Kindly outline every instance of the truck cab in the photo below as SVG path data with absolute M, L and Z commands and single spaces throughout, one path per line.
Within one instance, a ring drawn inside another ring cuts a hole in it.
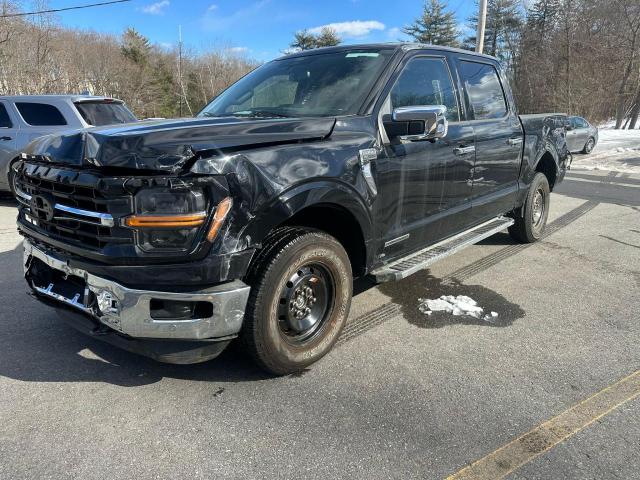
M 54 306 L 73 325 L 98 338 L 164 362 L 191 363 L 213 358 L 237 337 L 260 366 L 275 374 L 288 374 L 305 368 L 326 354 L 338 338 L 349 313 L 354 278 L 369 276 L 380 282 L 401 279 L 465 247 L 506 228 L 518 242 L 534 242 L 543 236 L 552 189 L 562 180 L 570 161 L 563 114 L 519 116 L 508 83 L 496 58 L 460 50 L 414 44 L 385 44 L 336 47 L 303 52 L 268 62 L 229 87 L 194 118 L 105 127 L 44 137 L 30 144 L 16 165 L 16 196 L 21 205 L 17 224 L 25 239 L 25 276 L 36 298 Z

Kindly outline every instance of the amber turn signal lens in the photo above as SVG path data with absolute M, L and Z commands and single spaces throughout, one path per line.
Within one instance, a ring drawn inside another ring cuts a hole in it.
M 207 235 L 207 239 L 209 242 L 213 242 L 223 224 L 225 219 L 232 207 L 234 201 L 229 197 L 225 197 L 217 206 L 214 215 L 213 221 Z
M 130 227 L 143 228 L 171 228 L 194 227 L 202 225 L 207 217 L 206 212 L 202 212 L 197 214 L 185 215 L 171 215 L 165 216 L 149 215 L 131 216 L 125 219 L 125 224 Z

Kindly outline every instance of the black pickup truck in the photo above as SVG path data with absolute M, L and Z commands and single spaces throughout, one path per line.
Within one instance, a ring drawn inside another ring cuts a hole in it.
M 443 257 L 506 228 L 517 241 L 532 242 L 542 236 L 548 213 L 550 192 L 563 178 L 571 158 L 565 143 L 565 117 L 556 114 L 519 117 L 501 67 L 494 58 L 460 50 L 411 44 L 332 47 L 290 55 L 263 65 L 221 93 L 194 118 L 87 129 L 44 137 L 32 143 L 14 165 L 14 186 L 19 205 L 18 226 L 24 238 L 24 275 L 35 297 L 59 310 L 73 325 L 95 337 L 164 362 L 193 363 L 216 357 L 237 336 L 260 366 L 278 375 L 299 371 L 325 355 L 335 343 L 348 316 L 355 277 L 372 276 L 380 282 L 403 278 Z

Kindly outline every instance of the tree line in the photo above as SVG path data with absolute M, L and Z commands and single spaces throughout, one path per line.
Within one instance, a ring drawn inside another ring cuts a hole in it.
M 60 93 L 89 93 L 123 99 L 139 118 L 190 116 L 196 113 L 215 96 L 232 83 L 258 65 L 239 50 L 223 46 L 198 52 L 187 50 L 180 56 L 177 46 L 166 48 L 153 44 L 133 28 L 126 29 L 121 36 L 64 28 L 50 15 L 38 15 L 30 17 L 1 17 L 21 10 L 16 0 L 0 0 L 0 95 Z
M 562 112 L 583 116 L 595 123 L 615 118 L 617 128 L 637 128 L 640 114 L 640 0 L 536 0 L 526 9 L 519 0 L 488 0 L 486 27 L 484 42 L 486 53 L 500 58 L 511 77 L 519 107 L 523 113 Z M 430 0 L 424 4 L 422 16 L 404 29 L 405 33 L 420 42 L 461 47 L 471 50 L 475 49 L 478 18 L 475 14 L 468 19 L 467 31 L 474 33 L 465 37 L 459 30 L 452 12 L 448 11 L 447 2 L 440 0 Z
M 484 44 L 485 52 L 500 59 L 512 80 L 513 87 L 521 113 L 563 112 L 584 116 L 594 123 L 616 118 L 616 128 L 637 128 L 640 121 L 640 0 L 538 0 L 526 3 L 521 0 L 489 0 Z M 219 45 L 196 52 L 188 49 L 180 56 L 177 46 L 165 48 L 154 44 L 134 29 L 129 28 L 119 36 L 61 27 L 54 16 L 44 14 L 30 17 L 5 17 L 21 10 L 20 0 L 0 0 L 0 94 L 89 93 L 111 96 L 124 100 L 140 118 L 192 115 L 226 87 L 258 65 L 240 50 Z M 404 28 L 404 33 L 417 42 L 475 49 L 478 17 L 474 14 L 468 19 L 466 28 L 461 29 L 445 0 L 425 0 L 421 16 Z M 343 40 L 332 28 L 324 28 L 318 32 L 298 31 L 288 48 L 295 51 L 340 44 Z M 46 7 L 46 0 L 37 0 L 36 6 Z
M 517 0 L 488 0 L 484 47 L 484 52 L 500 59 L 510 78 L 521 113 L 563 112 L 583 116 L 595 123 L 615 118 L 617 128 L 635 128 L 639 126 L 640 106 L 640 0 L 539 0 L 532 2 Z M 477 13 L 467 19 L 466 28 L 461 29 L 453 12 L 445 0 L 424 0 L 422 15 L 402 30 L 408 37 L 420 43 L 449 46 L 475 50 L 478 19 Z M 304 31 L 298 33 L 290 46 L 294 51 L 339 44 L 342 40 L 336 35 L 314 36 Z

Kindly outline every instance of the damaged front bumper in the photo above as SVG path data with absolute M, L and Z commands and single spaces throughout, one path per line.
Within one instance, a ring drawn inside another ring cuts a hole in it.
M 130 341 L 128 345 L 140 345 L 138 349 L 119 346 L 164 361 L 175 363 L 192 363 L 212 358 L 223 350 L 218 346 L 209 350 L 216 355 L 202 355 L 202 343 L 227 342 L 236 336 L 241 328 L 250 287 L 238 280 L 196 291 L 185 292 L 144 290 L 129 288 L 106 278 L 96 276 L 83 269 L 70 267 L 67 261 L 32 244 L 29 240 L 24 240 L 24 265 L 25 277 L 36 296 L 47 303 L 74 311 L 94 323 L 94 333 L 114 335 Z M 174 341 L 181 344 L 192 344 L 199 351 L 193 359 L 183 353 L 177 357 L 173 353 L 167 357 L 162 354 L 155 355 L 149 348 L 159 342 Z M 181 313 L 175 318 L 171 318 L 171 313 Z M 87 323 L 83 322 L 82 330 L 86 330 Z

